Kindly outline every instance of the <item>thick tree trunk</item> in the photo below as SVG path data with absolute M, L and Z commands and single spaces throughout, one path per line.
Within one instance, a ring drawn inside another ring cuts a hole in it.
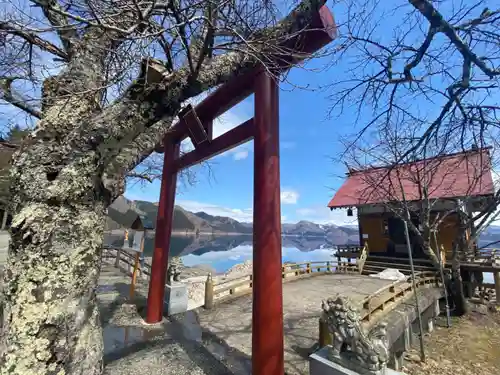
M 465 295 L 463 282 L 461 274 L 460 263 L 460 251 L 464 249 L 465 243 L 465 236 L 464 232 L 460 232 L 459 236 L 457 238 L 457 243 L 453 246 L 452 263 L 451 262 L 452 267 L 450 289 L 452 299 L 456 315 L 461 316 L 466 314 L 469 310 L 468 302 Z
M 96 375 L 102 373 L 102 339 L 98 308 L 95 294 L 100 268 L 105 211 L 108 201 L 103 198 L 98 177 L 98 169 L 92 156 L 79 157 L 79 163 L 66 163 L 57 171 L 40 164 L 41 152 L 47 152 L 46 145 L 39 144 L 19 154 L 13 166 L 13 206 L 15 213 L 11 228 L 12 241 L 9 250 L 9 259 L 4 275 L 4 295 L 0 342 L 0 374 L 61 375 Z
M 467 300 L 465 296 L 463 283 L 460 271 L 459 263 L 457 267 L 452 265 L 452 273 L 450 282 L 449 287 L 450 294 L 452 298 L 454 309 L 455 314 L 459 316 L 465 315 L 469 310 L 469 306 Z

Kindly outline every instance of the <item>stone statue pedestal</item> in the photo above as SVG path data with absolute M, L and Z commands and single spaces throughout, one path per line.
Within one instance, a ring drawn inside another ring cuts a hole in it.
M 383 370 L 374 371 L 370 371 L 359 366 L 358 364 L 347 359 L 342 358 L 334 362 L 329 359 L 329 346 L 327 346 L 322 348 L 318 351 L 309 356 L 310 375 L 404 375 L 403 373 L 387 368 Z
M 172 315 L 185 312 L 187 311 L 188 303 L 188 299 L 187 286 L 185 283 L 172 281 L 170 285 L 168 284 L 166 285 L 165 296 L 165 302 L 167 306 L 167 314 Z

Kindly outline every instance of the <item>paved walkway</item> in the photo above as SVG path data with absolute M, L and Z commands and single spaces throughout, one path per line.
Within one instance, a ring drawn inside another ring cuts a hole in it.
M 371 278 L 366 276 L 333 274 L 313 277 L 290 282 L 283 285 L 283 298 L 285 345 L 285 358 L 287 374 L 309 374 L 307 359 L 318 339 L 318 319 L 321 313 L 321 301 L 338 293 L 349 296 L 355 301 L 360 301 L 392 281 Z M 238 354 L 241 359 L 246 358 L 248 369 L 250 368 L 251 342 L 252 296 L 248 295 L 218 306 L 213 311 L 199 310 L 199 321 L 202 328 L 211 334 L 223 341 L 228 350 Z
M 130 278 L 116 273 L 116 269 L 109 265 L 105 265 L 102 271 L 99 293 L 104 329 L 105 357 L 105 375 L 116 375 L 138 373 L 148 373 L 162 375 L 200 374 L 213 375 L 251 375 L 251 333 L 252 299 L 251 294 L 217 306 L 211 311 L 200 309 L 175 316 L 156 329 L 143 325 L 140 318 L 145 314 L 147 290 L 145 282 L 138 288 L 135 303 L 137 308 L 127 305 L 121 305 L 126 299 Z M 388 284 L 390 281 L 371 278 L 365 276 L 333 274 L 313 277 L 294 281 L 284 284 L 284 307 L 285 353 L 286 370 L 288 375 L 309 375 L 307 357 L 314 349 L 318 336 L 318 318 L 321 313 L 321 301 L 338 293 L 347 294 L 354 300 L 360 300 Z

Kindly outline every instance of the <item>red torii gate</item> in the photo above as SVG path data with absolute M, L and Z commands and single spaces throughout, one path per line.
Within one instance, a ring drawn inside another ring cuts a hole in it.
M 254 138 L 254 203 L 253 226 L 253 305 L 252 328 L 252 371 L 254 375 L 284 375 L 283 317 L 282 306 L 282 279 L 279 153 L 279 85 L 275 78 L 261 66 L 241 76 L 236 78 L 223 85 L 194 108 L 189 105 L 179 114 L 180 121 L 165 137 L 163 142 L 164 160 L 151 274 L 148 297 L 146 323 L 161 322 L 163 315 L 165 284 L 171 235 L 177 177 L 178 172 L 250 140 Z M 276 75 L 284 72 L 292 66 L 332 41 L 337 36 L 333 15 L 327 7 L 323 5 L 305 30 L 289 38 L 283 46 L 296 51 L 299 57 L 289 55 L 274 62 L 278 67 Z M 255 114 L 253 118 L 212 140 L 213 120 L 253 93 L 255 94 Z M 191 138 L 195 149 L 181 157 L 179 153 L 181 140 Z

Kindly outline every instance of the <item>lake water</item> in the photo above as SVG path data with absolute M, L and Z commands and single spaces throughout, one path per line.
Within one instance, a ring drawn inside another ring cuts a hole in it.
M 252 260 L 252 235 L 216 236 L 189 236 L 185 235 L 177 236 L 173 235 L 171 239 L 170 256 L 180 256 L 185 266 L 189 267 L 201 265 L 210 266 L 216 273 L 223 273 L 235 265 Z M 337 244 L 331 243 L 324 237 L 301 237 L 283 236 L 282 241 L 282 262 L 328 261 L 337 259 L 333 257 Z M 144 249 L 144 255 L 148 257 L 152 256 L 154 248 L 154 234 L 146 237 Z M 117 235 L 106 235 L 104 243 L 116 246 L 123 246 L 124 237 Z M 493 274 L 484 273 L 484 282 L 493 283 Z M 131 235 L 129 245 L 132 246 L 133 239 Z
M 235 265 L 252 259 L 252 235 L 235 236 L 172 236 L 169 256 L 180 256 L 185 266 L 207 265 L 214 269 L 217 273 L 226 271 Z M 282 239 L 282 257 L 284 262 L 326 261 L 334 259 L 332 255 L 335 249 L 335 245 L 327 242 L 324 238 L 288 237 Z M 152 256 L 154 248 L 154 237 L 147 236 L 145 241 L 144 252 L 145 257 Z M 106 236 L 105 243 L 119 246 L 123 245 L 123 236 Z

